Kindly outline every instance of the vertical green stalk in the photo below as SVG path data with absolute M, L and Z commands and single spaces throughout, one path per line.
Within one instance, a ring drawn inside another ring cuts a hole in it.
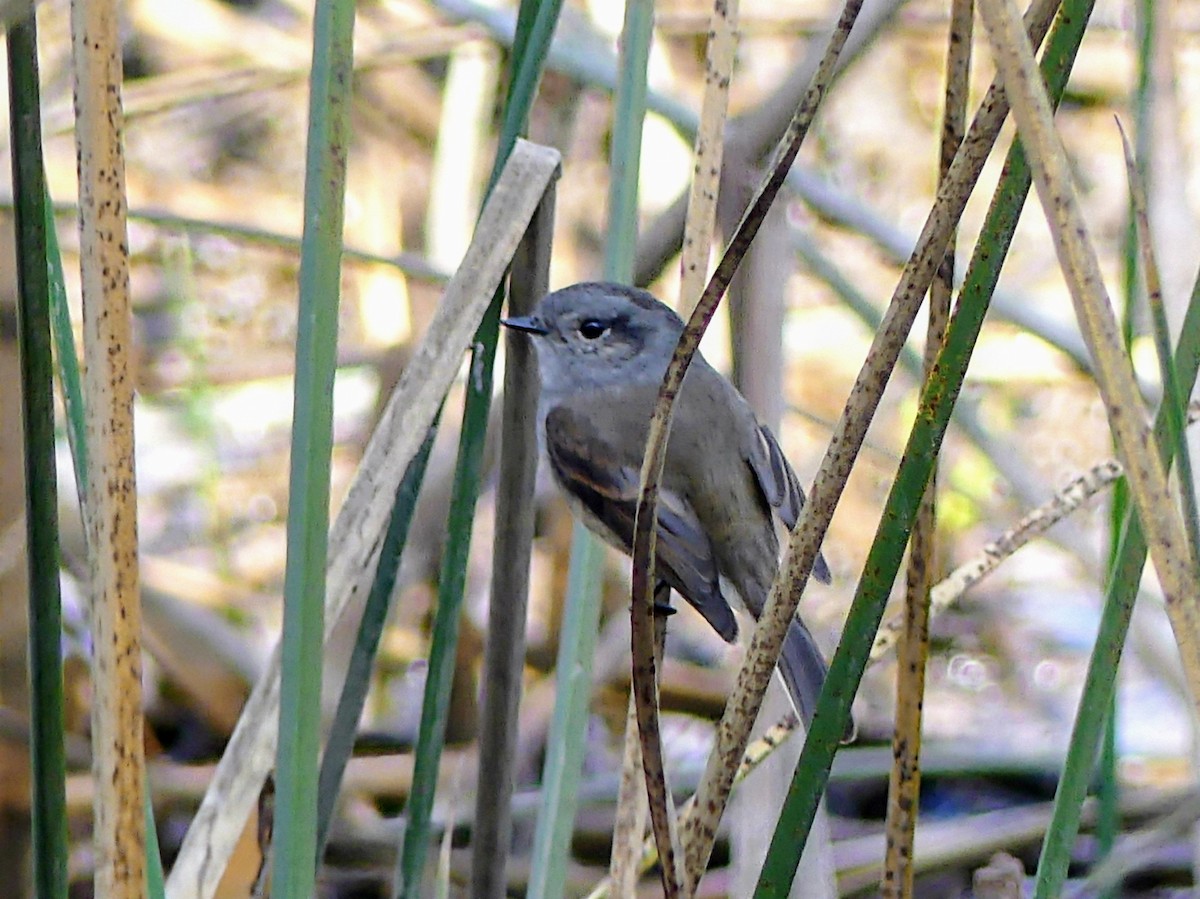
M 299 296 L 299 306 L 284 596 L 279 739 L 276 772 L 277 799 L 274 838 L 273 895 L 293 899 L 308 899 L 314 894 L 319 730 L 332 430 L 332 397 L 335 372 L 346 164 L 349 150 L 354 8 L 353 0 L 318 0 L 315 11 Z
M 438 599 L 414 766 L 413 785 L 406 812 L 407 820 L 396 873 L 395 896 L 419 897 L 428 844 L 431 814 L 444 736 L 474 512 L 479 490 L 484 440 L 489 416 L 500 314 L 504 293 L 501 288 L 494 297 L 477 330 L 471 357 L 455 476 L 448 519 L 448 536 L 440 573 Z M 487 191 L 491 191 L 528 119 L 561 7 L 561 0 L 522 0 L 511 64 L 512 76 L 506 98 L 497 152 Z
M 603 557 L 603 546 L 577 521 L 573 530 L 564 622 L 556 668 L 558 678 L 555 711 L 548 736 L 548 751 L 542 776 L 542 803 L 538 815 L 529 891 L 529 899 L 549 899 L 563 894 L 582 765 L 588 707 L 592 690 L 592 660 L 599 621 Z M 622 34 L 619 78 L 615 94 L 608 219 L 603 273 L 607 280 L 631 283 L 636 245 L 639 162 L 646 105 L 646 69 L 652 33 L 653 3 L 649 0 L 628 0 Z
M 7 38 L 13 183 L 16 231 L 19 327 L 23 406 L 28 586 L 32 808 L 34 887 L 38 897 L 65 897 L 68 888 L 62 655 L 52 359 L 47 258 L 47 216 L 42 154 L 36 24 L 34 14 L 9 27 Z
M 1106 858 L 1112 851 L 1120 825 L 1119 794 L 1116 745 L 1117 737 L 1117 701 L 1115 685 L 1119 672 L 1114 664 L 1113 676 L 1114 688 L 1108 704 L 1107 724 L 1104 729 L 1104 741 L 1096 772 L 1098 806 L 1096 832 L 1099 858 Z M 1109 547 L 1106 579 L 1109 584 L 1116 578 L 1125 524 L 1131 511 L 1129 491 L 1127 482 L 1123 478 L 1114 483 L 1110 513 Z M 1125 268 L 1127 293 L 1125 311 L 1122 322 L 1125 342 L 1127 350 L 1131 347 L 1133 335 L 1133 311 L 1135 303 L 1135 287 L 1138 267 L 1135 237 L 1132 247 L 1126 248 Z
M 849 706 L 866 665 L 868 654 L 902 557 L 904 544 L 932 468 L 1022 207 L 1031 185 L 1031 173 L 1019 142 L 1011 150 L 972 260 L 934 373 L 922 390 L 920 407 L 849 613 L 841 642 L 830 667 L 828 683 L 841 688 L 823 691 L 760 876 L 755 897 L 787 896 L 837 747 Z M 1050 97 L 1055 105 L 1061 96 L 1092 9 L 1092 0 L 1074 0 L 1065 5 L 1050 35 L 1041 64 Z
M 654 0 L 627 0 L 621 40 L 619 78 L 614 97 L 614 115 L 610 169 L 609 203 L 603 274 L 607 280 L 631 284 L 638 232 L 638 188 L 643 126 L 646 113 L 647 67 L 653 28 Z
M 585 745 L 589 701 L 592 687 L 592 660 L 598 631 L 600 576 L 605 547 L 577 523 L 573 531 L 563 631 L 556 663 L 556 702 L 547 741 L 547 752 L 541 784 L 542 803 L 538 815 L 527 899 L 556 899 L 563 895 Z
M 1097 844 L 1097 859 L 1107 858 L 1111 853 L 1120 830 L 1120 797 L 1117 767 L 1118 762 L 1116 720 L 1117 704 L 1115 694 L 1109 704 L 1109 712 L 1104 730 L 1098 765 L 1098 773 L 1096 790 L 1097 808 L 1097 817 L 1095 833 Z M 1108 890 L 1102 895 L 1115 896 L 1113 890 Z
M 1119 827 L 1119 789 L 1116 765 L 1117 696 L 1114 688 L 1104 735 L 1103 747 L 1097 766 L 1097 796 L 1099 803 L 1096 831 L 1099 858 L 1105 858 L 1111 853 Z M 1134 130 L 1138 159 L 1148 160 L 1149 112 L 1148 106 L 1154 30 L 1152 0 L 1138 0 L 1135 31 L 1137 66 L 1137 79 L 1133 96 Z M 1140 263 L 1136 216 L 1130 184 L 1131 193 L 1122 245 L 1122 290 L 1124 298 L 1123 335 L 1128 350 L 1133 343 Z M 1109 584 L 1116 574 L 1124 523 L 1130 510 L 1128 486 L 1123 478 L 1114 485 L 1110 515 L 1109 555 L 1106 573 Z

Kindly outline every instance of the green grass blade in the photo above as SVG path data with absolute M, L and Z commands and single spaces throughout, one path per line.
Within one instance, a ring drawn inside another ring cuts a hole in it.
M 366 601 L 342 690 L 322 758 L 318 784 L 317 864 L 322 856 L 346 764 L 352 752 L 358 725 L 370 683 L 370 677 L 385 624 L 402 554 L 433 445 L 438 418 L 417 454 L 411 462 L 397 491 L 396 500 L 381 548 L 375 576 Z
M 592 659 L 598 625 L 604 551 L 596 539 L 577 521 L 573 532 L 564 624 L 558 656 L 555 713 L 548 736 L 549 749 L 543 771 L 542 802 L 538 817 L 528 896 L 546 899 L 563 894 L 587 731 L 586 722 L 592 687 Z M 652 32 L 653 2 L 629 2 L 621 40 L 621 65 L 615 98 L 607 233 L 603 272 L 607 280 L 630 283 L 636 249 L 639 162 L 647 93 L 646 69 Z
M 647 98 L 647 66 L 652 36 L 654 2 L 650 0 L 629 0 L 626 6 L 621 42 L 619 78 L 614 98 L 614 114 L 610 171 L 609 206 L 604 261 L 604 273 L 607 280 L 631 283 L 638 233 L 638 196 L 640 159 Z
M 1061 779 L 1056 792 L 1051 823 L 1043 844 L 1035 885 L 1035 897 L 1042 899 L 1060 896 L 1078 829 L 1083 801 L 1086 795 L 1096 753 L 1115 688 L 1115 678 L 1147 554 L 1146 542 L 1137 516 L 1127 509 L 1116 564 L 1109 579 L 1099 631 L 1090 661 Z M 1173 361 L 1182 396 L 1187 397 L 1200 369 L 1200 280 L 1193 289 Z M 1178 444 L 1180 415 L 1164 400 L 1155 419 L 1154 436 L 1165 463 L 1169 462 Z
M 36 21 L 31 14 L 9 28 L 7 38 L 13 185 L 15 210 L 20 352 L 25 453 L 26 533 L 28 582 L 31 752 L 33 875 L 36 894 L 41 897 L 66 897 L 68 885 L 65 782 L 64 705 L 53 391 L 53 368 L 49 282 L 47 265 L 47 218 L 42 155 Z
M 144 800 L 144 819 L 146 839 L 146 883 L 148 899 L 163 899 L 165 895 L 165 879 L 157 833 L 148 776 L 143 792 Z
M 66 415 L 66 430 L 75 477 L 77 497 L 82 511 L 87 481 L 87 451 L 81 374 L 71 321 L 60 248 L 58 242 L 54 214 L 50 198 L 47 193 L 44 211 L 50 296 L 51 322 L 61 394 Z
M 421 897 L 433 802 L 435 796 L 456 658 L 457 643 L 466 573 L 466 560 L 446 549 L 439 575 L 438 603 L 433 630 L 412 786 L 408 802 L 406 830 L 400 858 L 398 896 Z M 464 439 L 460 444 L 456 481 L 451 500 L 450 524 L 452 544 L 456 532 L 470 531 L 474 515 L 474 501 L 478 493 L 481 458 Z M 487 424 L 485 408 L 483 426 Z
M 1180 420 L 1172 424 L 1178 435 L 1175 456 L 1184 521 L 1193 554 L 1200 548 L 1200 510 L 1197 506 L 1196 487 L 1184 423 L 1187 412 L 1187 394 L 1182 394 L 1170 351 L 1169 327 L 1161 295 L 1155 293 L 1150 302 L 1152 327 L 1163 383 L 1163 406 Z
M 870 647 L 903 555 L 904 546 L 946 427 L 1031 181 L 1028 165 L 1019 144 L 1012 149 L 977 246 L 934 374 L 922 391 L 919 411 L 849 613 L 843 636 L 830 668 L 828 687 L 822 695 L 760 876 L 755 897 L 787 896 L 852 702 L 866 664 Z M 1050 96 L 1058 102 L 1093 5 L 1090 0 L 1076 0 L 1054 25 L 1043 60 Z
M 547 741 L 547 753 L 542 776 L 542 800 L 538 816 L 527 899 L 555 899 L 563 895 L 583 756 L 592 683 L 591 666 L 599 625 L 600 571 L 605 548 L 577 523 L 573 532 L 564 621 L 556 665 L 557 689 L 555 706 Z
M 315 878 L 317 761 L 319 737 L 325 585 L 332 439 L 332 397 L 335 372 L 346 161 L 349 153 L 354 7 L 352 0 L 318 0 L 315 13 L 300 280 L 299 310 L 284 593 L 280 725 L 276 772 L 277 787 L 272 884 L 274 896 L 307 899 L 313 895 Z
M 429 826 L 444 737 L 448 701 L 474 513 L 479 490 L 484 440 L 490 410 L 494 363 L 503 293 L 498 291 L 477 329 L 470 365 L 473 376 L 468 379 L 458 456 L 449 512 L 447 544 L 443 556 L 436 615 L 415 760 L 413 788 L 406 811 L 407 821 L 396 874 L 396 896 L 419 896 L 429 840 Z M 523 27 L 517 35 L 497 154 L 487 189 L 490 193 L 528 119 L 561 7 L 561 0 L 541 3 L 522 0 L 518 21 Z

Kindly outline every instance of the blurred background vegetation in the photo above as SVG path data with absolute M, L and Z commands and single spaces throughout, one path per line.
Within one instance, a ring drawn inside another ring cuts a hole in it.
M 132 287 L 136 309 L 138 474 L 151 787 L 167 866 L 279 629 L 312 8 L 299 0 L 133 0 L 122 7 Z M 710 360 L 733 373 L 764 419 L 775 422 L 802 482 L 812 475 L 871 337 L 870 310 L 881 310 L 935 192 L 947 4 L 927 0 L 875 0 L 795 170 L 703 348 Z M 335 509 L 378 414 L 470 239 L 493 156 L 514 7 L 457 0 L 370 0 L 359 4 L 332 471 Z M 922 823 L 954 819 L 959 834 L 979 832 L 929 870 L 917 895 L 956 895 L 996 848 L 1030 860 L 1040 838 L 1036 817 L 996 845 L 996 820 L 973 817 L 996 809 L 1040 809 L 1052 794 L 1095 628 L 1110 513 L 1101 499 L 1023 550 L 934 625 L 925 726 L 930 756 Z M 942 455 L 937 569 L 951 570 L 1082 470 L 1111 455 L 1108 432 L 1040 208 L 1028 205 Z M 1143 155 L 1169 313 L 1177 325 L 1194 273 L 1198 8 L 1168 1 L 1144 7 L 1100 2 L 1058 120 L 1109 284 L 1122 284 L 1129 212 L 1116 114 L 1135 131 Z M 401 566 L 393 608 L 321 882 L 328 896 L 384 895 L 395 857 L 395 816 L 407 795 L 462 400 L 452 395 Z M 567 3 L 528 134 L 562 151 L 551 274 L 554 288 L 601 274 L 619 4 Z M 21 455 L 10 207 L 0 226 L 0 621 L 0 871 L 24 864 L 29 808 Z M 659 0 L 650 65 L 651 108 L 642 145 L 640 279 L 670 303 L 678 296 L 679 201 L 687 192 L 710 6 L 701 0 Z M 730 228 L 806 80 L 807 60 L 835 9 L 824 2 L 743 2 L 720 220 Z M 1118 746 L 1124 785 L 1180 791 L 1193 781 L 1192 730 L 1171 634 L 1149 577 L 1119 687 Z M 553 699 L 554 660 L 561 621 L 571 519 L 546 478 L 540 478 L 515 812 L 514 888 L 519 892 Z M 573 893 L 595 882 L 606 866 L 628 685 L 628 563 L 609 557 L 587 757 L 569 879 Z M 805 597 L 805 619 L 831 650 L 915 410 L 917 379 L 903 369 L 894 380 L 824 546 L 835 581 Z M 435 822 L 452 833 L 451 883 L 465 872 L 478 761 L 474 751 L 493 529 L 490 479 L 479 506 Z M 886 786 L 895 666 L 886 661 L 870 670 L 855 704 L 860 743 L 840 754 L 829 799 L 845 889 L 870 889 Z M 665 742 L 677 787 L 695 783 L 739 657 L 687 609 L 673 619 L 663 686 Z M 80 596 L 87 564 L 64 438 L 59 466 L 66 613 L 72 881 L 89 894 L 86 614 Z M 46 160 L 72 302 L 79 299 L 67 3 L 39 3 Z M 1176 829 L 1140 860 L 1152 885 L 1190 883 L 1190 848 Z M 259 864 L 250 832 L 219 895 L 243 896 Z M 996 154 L 964 217 L 963 246 L 972 244 L 1001 165 Z M 1149 396 L 1157 396 L 1158 373 L 1149 337 L 1135 340 L 1133 356 Z M 354 635 L 349 626 L 331 643 L 327 679 L 344 667 Z M 991 81 L 991 61 L 977 36 L 972 103 Z M 1138 67 L 1137 38 L 1153 34 L 1152 67 Z M 705 896 L 729 892 L 731 873 L 705 878 Z M 729 862 L 725 834 L 713 862 Z

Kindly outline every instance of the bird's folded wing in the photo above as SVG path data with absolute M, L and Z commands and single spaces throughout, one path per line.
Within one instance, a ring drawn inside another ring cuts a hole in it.
M 789 530 L 795 527 L 805 503 L 804 495 L 797 478 L 776 439 L 767 427 L 760 426 L 746 454 L 746 459 L 768 504 L 776 509 L 781 519 Z M 823 583 L 829 583 L 831 579 L 827 564 L 819 552 L 813 570 L 813 576 Z
M 548 457 L 558 481 L 629 551 L 632 545 L 638 492 L 640 459 L 624 458 L 611 441 L 606 441 L 584 415 L 568 406 L 557 406 L 546 415 L 545 432 Z M 665 489 L 660 491 L 657 536 L 657 574 L 696 608 L 725 640 L 732 642 L 737 636 L 737 622 L 720 589 L 717 567 L 711 544 L 690 504 L 676 493 Z

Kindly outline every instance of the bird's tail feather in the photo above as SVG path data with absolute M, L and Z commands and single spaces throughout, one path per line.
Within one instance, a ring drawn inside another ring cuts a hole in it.
M 793 704 L 808 730 L 828 670 L 823 655 L 809 632 L 801 621 L 794 619 L 788 629 L 778 664 L 778 668 Z M 852 718 L 848 723 L 842 738 L 843 743 L 849 742 L 854 738 L 855 726 Z

